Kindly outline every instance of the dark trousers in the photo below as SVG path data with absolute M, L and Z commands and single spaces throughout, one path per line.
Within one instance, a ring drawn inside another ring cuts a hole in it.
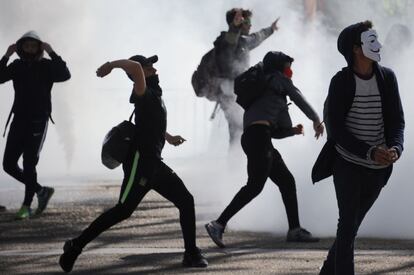
M 118 203 L 112 208 L 102 214 L 89 225 L 81 234 L 81 235 L 73 240 L 75 245 L 81 248 L 85 246 L 99 235 L 114 225 L 130 217 L 145 195 L 152 189 L 174 204 L 178 208 L 180 215 L 180 222 L 186 251 L 192 251 L 196 248 L 195 235 L 195 213 L 193 196 L 189 192 L 180 178 L 165 164 L 160 160 L 156 159 L 140 158 L 138 152 L 133 152 L 128 159 L 123 165 L 124 178 Z
M 268 177 L 279 187 L 285 207 L 289 224 L 289 230 L 299 226 L 298 208 L 295 183 L 294 177 L 290 172 L 284 162 L 279 152 L 272 145 L 271 140 L 270 127 L 263 125 L 252 125 L 245 130 L 241 138 L 242 147 L 247 156 L 248 161 L 247 165 L 248 179 L 247 184 L 243 187 L 239 191 L 217 220 L 221 224 L 225 226 L 230 219 L 239 211 L 261 192 Z
M 3 161 L 3 170 L 17 180 L 25 184 L 25 195 L 23 205 L 30 207 L 35 193 L 40 191 L 41 187 L 37 181 L 37 174 L 36 167 L 38 163 L 41 150 L 46 136 L 48 125 L 48 118 L 36 119 L 23 119 L 15 118 L 11 124 L 7 139 L 7 141 Z M 19 157 L 23 157 L 23 169 L 20 168 L 18 164 Z
M 329 251 L 327 258 L 321 270 L 320 274 L 339 275 L 350 275 L 354 274 L 354 242 L 359 228 L 365 216 L 378 197 L 383 186 L 387 183 L 392 171 L 392 166 L 380 170 L 365 168 L 346 161 L 341 157 L 336 156 L 333 172 L 334 182 L 339 211 L 339 217 L 337 229 L 336 239 Z

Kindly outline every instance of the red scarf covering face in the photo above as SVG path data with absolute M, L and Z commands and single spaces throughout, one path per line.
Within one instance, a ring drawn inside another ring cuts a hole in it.
M 283 73 L 287 78 L 291 79 L 293 74 L 293 72 L 290 67 L 286 67 L 286 69 L 285 67 Z

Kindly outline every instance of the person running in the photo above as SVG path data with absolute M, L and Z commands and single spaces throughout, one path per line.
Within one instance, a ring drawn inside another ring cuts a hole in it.
M 270 26 L 250 34 L 251 25 L 252 11 L 239 8 L 234 8 L 226 12 L 226 20 L 229 29 L 220 33 L 214 42 L 214 47 L 203 59 L 198 69 L 199 71 L 198 78 L 200 78 L 201 94 L 208 98 L 217 102 L 216 107 L 219 106 L 223 111 L 228 124 L 230 149 L 239 144 L 240 137 L 243 130 L 243 121 L 242 123 L 243 112 L 240 106 L 236 103 L 233 86 L 234 79 L 243 72 L 250 66 L 250 52 L 257 47 L 278 29 L 278 19 L 273 22 Z
M 364 218 L 379 196 L 382 189 L 386 184 L 392 173 L 393 165 L 401 156 L 403 149 L 405 121 L 396 76 L 392 70 L 382 66 L 378 63 L 381 59 L 380 50 L 382 46 L 379 42 L 371 21 L 366 21 L 347 26 L 339 35 L 337 43 L 338 51 L 346 58 L 347 66 L 337 73 L 331 80 L 324 110 L 328 138 L 314 166 L 312 176 L 314 183 L 332 175 L 334 183 L 339 213 L 336 237 L 319 274 L 354 275 L 354 242 L 360 226 Z
M 102 214 L 96 219 L 76 238 L 66 241 L 63 248 L 64 252 L 59 259 L 59 264 L 65 272 L 70 272 L 76 260 L 86 245 L 112 226 L 130 217 L 144 197 L 150 190 L 154 190 L 171 202 L 177 207 L 180 213 L 180 222 L 184 240 L 185 250 L 182 265 L 186 267 L 207 267 L 208 263 L 201 253 L 200 249 L 196 245 L 195 209 L 193 197 L 177 174 L 162 161 L 161 154 L 165 141 L 176 146 L 180 145 L 186 140 L 179 135 L 173 136 L 166 132 L 167 118 L 166 110 L 162 98 L 162 90 L 160 86 L 157 71 L 152 64 L 158 61 L 157 55 L 147 58 L 141 55 L 136 55 L 127 60 L 120 60 L 104 63 L 97 71 L 98 77 L 105 77 L 115 68 L 119 68 L 125 71 L 134 83 L 130 102 L 135 104 L 135 120 L 136 134 L 128 157 L 123 163 L 124 177 L 118 203 L 113 207 Z
M 46 208 L 48 203 L 54 192 L 54 188 L 40 185 L 38 181 L 36 168 L 45 139 L 52 108 L 51 99 L 51 90 L 54 83 L 68 80 L 71 76 L 65 62 L 55 52 L 49 44 L 41 40 L 36 32 L 30 31 L 25 34 L 14 44 L 10 45 L 0 62 L 0 84 L 12 80 L 15 92 L 14 102 L 6 127 L 13 113 L 14 116 L 8 135 L 3 161 L 3 169 L 8 174 L 25 185 L 25 194 L 23 203 L 17 214 L 16 219 L 27 219 L 32 215 L 31 206 L 35 192 L 38 199 L 38 206 L 34 214 L 41 214 Z M 16 52 L 19 57 L 7 66 L 9 58 Z M 18 162 L 21 156 L 23 160 L 23 170 L 19 167 Z M 51 59 L 42 58 L 45 50 Z
M 292 72 L 291 68 L 292 58 L 281 52 L 268 52 L 263 59 L 263 67 L 267 84 L 264 93 L 250 105 L 244 114 L 244 132 L 241 139 L 242 148 L 247 156 L 247 167 L 248 179 L 247 183 L 237 194 L 217 219 L 205 225 L 208 234 L 218 247 L 225 247 L 223 240 L 223 234 L 228 221 L 261 192 L 268 177 L 279 187 L 288 217 L 289 229 L 286 240 L 290 242 L 318 242 L 318 238 L 313 237 L 311 233 L 300 226 L 295 181 L 293 176 L 284 162 L 280 154 L 273 146 L 271 137 L 280 138 L 303 133 L 303 126 L 299 125 L 292 128 L 289 115 L 286 111 L 288 107 L 286 98 L 287 96 L 312 120 L 316 138 L 323 134 L 324 128 L 317 114 L 301 93 L 293 84 L 291 80 Z

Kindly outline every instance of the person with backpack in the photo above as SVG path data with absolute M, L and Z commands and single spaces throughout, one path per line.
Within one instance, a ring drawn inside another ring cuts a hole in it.
M 223 31 L 217 38 L 214 43 L 214 48 L 205 55 L 193 76 L 192 83 L 196 94 L 216 102 L 223 111 L 228 124 L 229 132 L 229 138 L 230 148 L 238 143 L 243 128 L 242 115 L 242 109 L 235 103 L 235 96 L 233 92 L 233 83 L 236 76 L 247 70 L 250 65 L 250 51 L 259 46 L 265 40 L 278 30 L 278 19 L 271 24 L 271 26 L 250 34 L 252 11 L 238 8 L 234 8 L 226 12 L 226 20 L 229 27 L 228 31 Z
M 314 183 L 332 175 L 335 188 L 339 215 L 335 241 L 331 247 L 321 270 L 319 274 L 354 275 L 354 242 L 359 228 L 364 218 L 377 199 L 382 189 L 386 184 L 391 175 L 393 165 L 401 156 L 403 149 L 405 121 L 396 77 L 393 71 L 380 65 L 382 45 L 378 42 L 378 36 L 370 20 L 347 26 L 339 35 L 337 43 L 338 50 L 345 58 L 347 65 L 331 79 L 327 98 L 325 102 L 324 115 L 328 138 L 314 166 L 312 173 Z
M 293 84 L 291 78 L 292 74 L 291 65 L 294 59 L 281 52 L 268 52 L 263 59 L 263 69 L 265 85 L 263 85 L 263 91 L 252 91 L 260 94 L 245 111 L 243 119 L 244 123 L 244 130 L 241 140 L 242 147 L 247 156 L 247 168 L 248 178 L 247 183 L 237 194 L 217 219 L 205 225 L 208 234 L 218 247 L 225 247 L 222 237 L 226 225 L 230 219 L 261 192 L 268 177 L 279 187 L 288 217 L 289 229 L 286 240 L 290 242 L 316 242 L 320 240 L 312 236 L 312 234 L 300 226 L 295 181 L 293 176 L 284 162 L 280 154 L 273 146 L 271 137 L 280 138 L 303 133 L 303 129 L 301 125 L 293 127 L 287 110 L 288 106 L 286 99 L 287 95 L 306 115 L 313 123 L 316 139 L 323 134 L 324 128 L 317 114 L 301 93 Z
M 8 135 L 3 161 L 3 169 L 8 174 L 25 185 L 25 194 L 23 203 L 16 216 L 17 220 L 30 218 L 33 214 L 39 215 L 45 210 L 50 199 L 54 192 L 53 187 L 42 186 L 38 183 L 36 168 L 45 139 L 52 108 L 51 99 L 51 91 L 53 83 L 67 81 L 71 76 L 65 62 L 55 52 L 49 44 L 41 40 L 36 32 L 28 31 L 14 44 L 10 45 L 0 62 L 0 84 L 12 80 L 15 93 L 13 106 L 6 124 L 6 129 L 12 114 L 14 115 Z M 31 203 L 36 192 L 38 200 L 38 206 L 34 214 L 31 210 Z M 16 52 L 19 57 L 7 66 L 9 58 Z M 23 156 L 23 169 L 19 168 L 18 161 Z M 45 50 L 51 59 L 42 58 Z
M 167 121 L 167 113 L 162 97 L 162 90 L 160 86 L 157 71 L 152 65 L 159 60 L 156 55 L 147 58 L 141 55 L 136 55 L 127 60 L 120 60 L 104 63 L 97 71 L 97 76 L 104 77 L 109 74 L 115 68 L 119 68 L 125 71 L 130 79 L 134 82 L 132 94 L 130 100 L 135 106 L 135 136 L 131 145 L 129 155 L 123 163 L 124 177 L 118 203 L 95 219 L 80 235 L 73 239 L 66 241 L 63 248 L 64 252 L 60 257 L 59 263 L 64 272 L 70 272 L 76 260 L 86 245 L 112 226 L 130 217 L 141 201 L 150 190 L 154 190 L 171 202 L 178 208 L 180 215 L 180 222 L 183 235 L 185 250 L 182 265 L 186 267 L 207 267 L 208 263 L 201 253 L 200 249 L 196 245 L 195 209 L 193 197 L 177 174 L 162 161 L 161 154 L 165 141 L 176 146 L 180 145 L 186 140 L 180 136 L 172 136 L 166 131 Z

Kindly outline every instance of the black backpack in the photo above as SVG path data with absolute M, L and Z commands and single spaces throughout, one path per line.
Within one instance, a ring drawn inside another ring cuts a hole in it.
M 234 92 L 237 96 L 236 101 L 243 109 L 247 110 L 255 100 L 261 96 L 264 92 L 266 88 L 266 80 L 265 75 L 263 69 L 263 64 L 264 63 L 260 62 L 254 66 L 250 67 L 248 70 L 236 77 L 234 84 Z
M 218 70 L 217 68 L 215 52 L 214 48 L 205 54 L 202 58 L 200 63 L 197 68 L 194 72 L 192 76 L 191 83 L 193 87 L 195 94 L 199 97 L 205 97 L 211 101 L 218 101 L 218 94 L 219 90 L 217 81 L 216 76 Z
M 126 160 L 127 157 L 132 145 L 135 133 L 135 125 L 131 122 L 132 118 L 132 114 L 129 120 L 125 120 L 111 129 L 106 135 L 103 142 L 101 154 L 101 158 L 102 162 L 107 168 L 112 169 L 117 167 Z

